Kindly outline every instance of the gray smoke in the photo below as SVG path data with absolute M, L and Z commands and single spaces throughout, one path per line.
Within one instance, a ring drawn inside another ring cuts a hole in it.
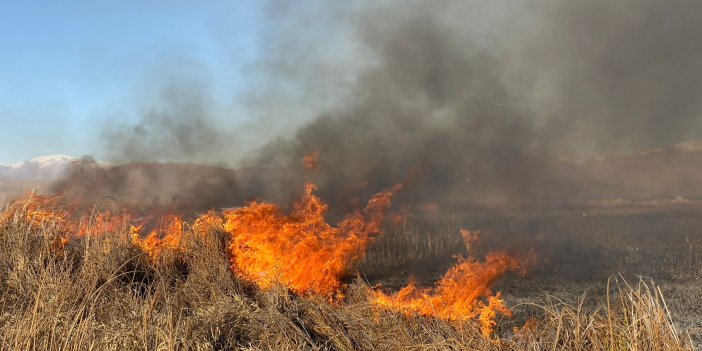
M 216 208 L 226 207 L 246 201 L 238 187 L 238 174 L 230 169 L 220 167 L 186 164 L 132 163 L 121 165 L 101 165 L 90 159 L 85 159 L 74 165 L 69 176 L 52 184 L 51 191 L 65 196 L 72 205 L 87 208 L 107 202 L 117 204 L 119 208 L 125 208 L 149 214 L 161 211 L 169 213 L 187 215 Z
M 317 182 L 323 195 L 337 204 L 350 206 L 418 170 L 419 174 L 399 200 L 417 203 L 437 202 L 445 208 L 488 205 L 567 204 L 586 198 L 591 184 L 573 181 L 571 160 L 609 156 L 696 139 L 696 129 L 700 127 L 702 82 L 701 1 L 580 0 L 511 2 L 464 1 L 332 2 L 299 5 L 273 1 L 265 5 L 270 25 L 262 35 L 265 58 L 251 69 L 251 91 L 239 99 L 254 118 L 245 128 L 271 141 L 239 162 L 238 198 L 290 199 L 307 179 Z M 234 162 L 236 144 L 226 142 L 238 135 L 213 124 L 207 98 L 194 89 L 178 89 L 167 95 L 172 103 L 146 112 L 135 126 L 108 131 L 107 146 L 115 161 Z M 320 167 L 312 173 L 303 169 L 300 159 L 309 151 L 320 151 Z
M 163 86 L 157 88 L 157 94 L 150 97 L 154 100 L 146 102 L 138 110 L 138 119 L 135 124 L 115 123 L 105 127 L 102 139 L 103 143 L 103 153 L 108 161 L 119 163 L 138 162 L 168 162 L 213 163 L 221 162 L 238 144 L 236 138 L 230 137 L 234 130 L 219 118 L 214 100 L 210 95 L 209 81 L 199 78 L 187 78 L 180 74 L 176 74 L 172 77 L 164 78 Z
M 522 90 L 542 91 L 540 99 L 533 99 L 533 112 L 550 117 L 549 134 L 559 139 L 556 145 L 565 147 L 570 154 L 590 156 L 605 156 L 672 144 L 698 138 L 696 134 L 702 120 L 702 105 L 698 97 L 702 91 L 702 70 L 698 69 L 702 61 L 702 23 L 697 19 L 702 7 L 702 2 L 686 0 L 671 2 L 629 0 L 616 2 L 598 0 L 565 2 L 551 1 L 534 1 L 528 11 L 544 19 L 531 30 L 521 45 L 515 45 L 516 67 L 530 76 Z
M 702 34 L 702 23 L 695 18 L 702 8 L 701 1 L 666 3 L 651 1 L 610 1 L 532 2 L 511 5 L 480 2 L 450 1 L 440 2 L 414 1 L 361 6 L 346 14 L 362 50 L 371 63 L 358 73 L 354 84 L 344 100 L 298 130 L 294 136 L 271 143 L 246 163 L 262 175 L 254 188 L 270 192 L 270 198 L 283 193 L 306 176 L 288 172 L 308 150 L 320 150 L 322 165 L 313 177 L 330 198 L 346 196 L 345 185 L 363 183 L 370 193 L 389 186 L 416 166 L 424 171 L 407 197 L 451 205 L 570 203 L 587 195 L 589 184 L 576 183 L 563 173 L 569 166 L 556 159 L 615 155 L 692 139 L 701 119 L 699 94 L 702 87 L 702 43 L 694 43 Z M 300 33 L 292 30 L 283 41 L 298 39 Z M 290 67 L 295 65 L 284 59 L 273 63 Z M 286 8 L 286 16 L 296 16 L 295 9 Z M 296 64 L 306 68 L 304 59 Z

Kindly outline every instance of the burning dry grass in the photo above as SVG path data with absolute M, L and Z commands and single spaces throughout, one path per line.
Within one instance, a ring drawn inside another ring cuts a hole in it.
M 277 205 L 255 202 L 244 208 L 225 212 L 226 223 L 223 228 L 232 235 L 230 250 L 233 269 L 242 276 L 264 288 L 269 288 L 276 282 L 284 282 L 289 288 L 298 293 L 311 293 L 330 296 L 340 291 L 340 279 L 362 259 L 367 247 L 375 235 L 382 233 L 381 225 L 392 196 L 400 187 L 375 195 L 364 210 L 355 212 L 349 215 L 336 227 L 329 225 L 326 220 L 327 205 L 312 193 L 316 188 L 309 183 L 303 198 L 296 205 L 290 216 L 284 215 Z
M 593 310 L 559 301 L 517 306 L 542 311 L 514 331 L 498 322 L 496 335 L 484 337 L 479 323 L 469 320 L 447 321 L 438 318 L 394 312 L 377 306 L 375 292 L 361 280 L 351 283 L 344 299 L 331 301 L 320 295 L 301 295 L 288 288 L 275 284 L 265 291 L 232 273 L 228 251 L 231 239 L 213 218 L 180 228 L 182 235 L 176 245 L 164 245 L 158 255 L 149 254 L 136 242 L 127 228 L 114 228 L 113 232 L 91 233 L 61 246 L 55 244 L 66 236 L 64 223 L 50 215 L 59 208 L 45 208 L 48 219 L 37 223 L 26 207 L 4 209 L 0 231 L 0 348 L 16 350 L 83 350 L 87 349 L 198 350 L 236 349 L 295 350 L 367 350 L 371 349 L 456 350 L 623 349 L 687 349 L 686 341 L 674 326 L 660 292 L 652 284 L 616 285 L 616 293 Z

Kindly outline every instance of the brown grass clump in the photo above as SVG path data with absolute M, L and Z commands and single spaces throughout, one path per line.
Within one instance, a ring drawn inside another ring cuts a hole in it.
M 331 302 L 320 296 L 300 296 L 278 286 L 263 291 L 233 275 L 226 252 L 227 236 L 214 227 L 205 235 L 186 230 L 182 243 L 188 250 L 169 249 L 154 259 L 132 243 L 128 230 L 85 236 L 63 247 L 54 245 L 61 226 L 49 221 L 28 225 L 19 208 L 18 212 L 0 225 L 0 349 L 9 350 L 427 350 L 687 350 L 688 343 L 672 322 L 661 293 L 653 284 L 628 285 L 620 280 L 613 280 L 611 297 L 593 309 L 550 299 L 543 303 L 531 303 L 513 307 L 535 310 L 534 318 L 514 329 L 498 324 L 498 334 L 491 338 L 482 337 L 479 324 L 473 321 L 451 322 L 419 316 L 409 316 L 379 308 L 371 303 L 372 290 L 361 280 L 351 283 L 343 302 Z
M 677 330 L 660 289 L 652 283 L 648 283 L 643 280 L 632 286 L 622 279 L 610 278 L 607 285 L 606 301 L 598 305 L 592 310 L 584 307 L 585 296 L 581 297 L 575 306 L 551 297 L 541 304 L 531 304 L 544 312 L 541 321 L 530 320 L 520 329 L 515 330 L 517 344 L 532 349 L 585 350 L 691 350 L 690 340 L 685 340 L 682 334 Z M 616 287 L 609 286 L 613 281 Z

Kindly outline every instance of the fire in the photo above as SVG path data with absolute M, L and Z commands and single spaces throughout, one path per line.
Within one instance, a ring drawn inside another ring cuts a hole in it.
M 52 233 L 58 233 L 56 249 L 63 249 L 73 240 L 106 233 L 118 233 L 129 227 L 132 244 L 153 258 L 171 250 L 187 251 L 183 239 L 186 232 L 202 235 L 213 233 L 224 233 L 230 239 L 228 249 L 230 267 L 235 274 L 256 284 L 264 290 L 279 284 L 298 294 L 318 294 L 331 299 L 343 297 L 343 278 L 353 271 L 374 238 L 383 233 L 382 226 L 393 196 L 403 188 L 401 184 L 373 196 L 364 208 L 349 214 L 335 226 L 326 221 L 328 205 L 315 195 L 316 185 L 307 183 L 304 194 L 288 215 L 276 204 L 253 202 L 243 208 L 221 211 L 210 211 L 198 217 L 189 225 L 178 215 L 163 215 L 158 226 L 153 226 L 154 216 L 138 219 L 127 211 L 117 214 L 106 212 L 82 218 L 60 206 L 60 199 L 32 194 L 12 203 L 0 216 L 0 227 L 18 220 L 37 230 L 50 228 Z M 499 293 L 493 294 L 490 288 L 494 282 L 508 272 L 523 269 L 523 262 L 505 252 L 488 253 L 483 262 L 471 257 L 473 247 L 480 237 L 480 232 L 461 229 L 461 235 L 468 249 L 468 258 L 461 259 L 431 288 L 422 288 L 414 281 L 394 294 L 387 294 L 379 290 L 372 291 L 372 304 L 407 314 L 417 314 L 455 321 L 478 320 L 485 335 L 492 335 L 496 326 L 495 318 L 499 314 L 511 316 Z M 306 154 L 303 162 L 310 170 L 318 166 L 318 152 Z M 395 220 L 405 220 L 410 213 L 406 207 L 395 216 Z M 144 236 L 145 228 L 154 227 Z
M 195 220 L 192 226 L 194 232 L 202 236 L 207 235 L 210 233 L 216 233 L 224 231 L 224 223 L 222 217 L 218 215 L 215 211 L 209 211 L 203 215 L 202 215 Z
M 107 233 L 117 233 L 128 227 L 128 224 L 134 220 L 132 215 L 128 213 L 115 214 L 108 212 L 97 213 L 93 218 L 84 219 L 78 226 L 77 233 L 74 233 L 79 237 L 84 237 L 90 235 L 99 235 Z
M 31 230 L 36 231 L 48 229 L 57 235 L 57 243 L 59 247 L 64 247 L 72 241 L 90 235 L 97 235 L 107 233 L 119 233 L 133 220 L 133 216 L 128 213 L 115 214 L 108 212 L 103 212 L 88 216 L 78 216 L 61 202 L 61 198 L 56 196 L 52 197 L 30 193 L 12 202 L 7 210 L 2 212 L 0 219 L 0 225 L 5 225 L 17 220 L 28 225 Z
M 132 236 L 132 243 L 136 246 L 140 248 L 150 256 L 154 258 L 166 250 L 171 250 L 180 248 L 183 237 L 183 221 L 181 217 L 173 215 L 167 215 L 162 218 L 160 228 L 152 230 L 145 238 L 142 238 L 141 233 L 143 226 L 132 226 L 131 230 Z
M 342 279 L 362 258 L 368 245 L 376 235 L 382 233 L 381 225 L 393 195 L 402 187 L 400 186 L 374 196 L 363 211 L 355 212 L 348 216 L 336 227 L 329 225 L 325 219 L 328 206 L 313 194 L 317 187 L 308 183 L 304 196 L 294 207 L 290 215 L 284 214 L 279 207 L 273 204 L 254 202 L 247 207 L 225 212 L 224 230 L 230 234 L 232 241 L 229 247 L 232 269 L 241 276 L 267 290 L 277 282 L 299 294 L 315 293 L 330 297 L 340 293 Z M 490 288 L 494 282 L 508 272 L 522 268 L 520 260 L 504 252 L 495 252 L 487 255 L 484 263 L 471 258 L 460 260 L 458 264 L 449 270 L 434 288 L 420 288 L 414 281 L 394 295 L 387 295 L 380 291 L 375 291 L 374 304 L 409 314 L 416 313 L 448 320 L 464 320 L 479 319 L 484 335 L 491 335 L 496 325 L 495 319 L 498 313 L 511 317 L 511 312 L 505 305 L 499 293 L 493 295 Z M 480 232 L 461 229 L 461 234 L 469 252 L 480 236 Z
M 317 151 L 311 151 L 313 152 L 306 153 L 303 158 L 303 164 L 308 170 L 312 170 L 316 169 L 319 165 L 319 152 Z
M 28 194 L 12 202 L 7 210 L 2 212 L 0 219 L 0 225 L 7 225 L 13 221 L 17 221 L 27 224 L 31 230 L 39 231 L 46 228 L 57 234 L 59 247 L 64 247 L 72 241 L 80 239 L 89 235 L 99 235 L 107 233 L 118 233 L 135 221 L 134 216 L 126 212 L 119 214 L 113 214 L 109 212 L 98 213 L 89 217 L 80 217 L 63 207 L 59 197 L 50 197 L 34 194 Z M 150 255 L 155 256 L 167 248 L 175 248 L 179 246 L 183 233 L 182 229 L 183 221 L 179 216 L 165 216 L 162 220 L 162 230 L 153 230 L 145 239 L 140 238 L 143 225 L 131 225 L 132 243 L 141 248 Z
M 349 214 L 336 228 L 324 221 L 328 206 L 313 194 L 316 187 L 312 184 L 307 184 L 304 196 L 294 207 L 290 215 L 285 215 L 277 205 L 254 202 L 244 208 L 226 212 L 225 230 L 231 234 L 232 241 L 230 246 L 231 262 L 233 270 L 263 288 L 269 288 L 275 283 L 280 283 L 298 293 L 313 293 L 329 296 L 339 292 L 342 278 L 362 259 L 367 246 L 375 236 L 381 233 L 381 224 L 392 197 L 402 186 L 397 186 L 390 190 L 377 194 L 371 198 L 364 210 Z
M 7 210 L 2 212 L 2 217 L 0 217 L 0 225 L 6 225 L 14 221 L 19 221 L 26 224 L 31 228 L 35 230 L 46 228 L 56 229 L 61 235 L 75 229 L 75 224 L 68 219 L 70 213 L 60 206 L 60 199 L 57 197 L 51 197 L 30 193 L 12 202 Z
M 77 231 L 78 225 L 70 220 L 70 212 L 61 206 L 61 202 L 59 197 L 51 197 L 37 194 L 33 192 L 24 195 L 12 202 L 4 212 L 0 215 L 0 226 L 6 226 L 17 222 L 22 223 L 28 227 L 31 231 L 38 231 L 47 230 L 54 236 L 52 248 L 64 248 L 70 241 L 70 236 Z
M 504 252 L 494 252 L 487 255 L 484 262 L 480 262 L 472 258 L 462 259 L 443 276 L 433 288 L 421 288 L 413 281 L 395 294 L 389 295 L 376 290 L 374 304 L 409 314 L 418 314 L 426 316 L 432 316 L 448 320 L 468 320 L 476 318 L 481 322 L 483 335 L 492 335 L 496 324 L 494 320 L 498 312 L 507 316 L 511 316 L 511 312 L 505 305 L 499 294 L 493 295 L 490 288 L 494 282 L 509 271 L 519 270 L 523 268 L 520 260 Z M 475 232 L 460 230 L 467 245 L 474 243 L 478 236 Z

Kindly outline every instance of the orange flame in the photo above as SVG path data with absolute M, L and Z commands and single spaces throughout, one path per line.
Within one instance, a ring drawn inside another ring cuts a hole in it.
M 8 225 L 14 221 L 18 221 L 28 226 L 31 230 L 38 231 L 44 229 L 50 229 L 52 233 L 56 235 L 56 249 L 61 249 L 73 241 L 91 235 L 112 234 L 121 232 L 135 221 L 133 215 L 127 212 L 116 214 L 108 212 L 102 212 L 90 217 L 79 217 L 63 207 L 59 197 L 50 197 L 31 193 L 21 197 L 10 204 L 7 210 L 0 212 L 0 226 Z M 132 243 L 143 250 L 152 257 L 156 257 L 166 249 L 176 249 L 180 247 L 183 235 L 183 221 L 179 216 L 171 215 L 166 215 L 161 220 L 160 228 L 152 230 L 144 239 L 140 236 L 144 225 L 131 225 Z M 196 232 L 207 233 L 213 230 L 222 230 L 222 219 L 211 211 L 196 220 L 193 226 Z
M 381 233 L 381 224 L 392 197 L 402 186 L 397 186 L 392 189 L 373 196 L 364 210 L 350 214 L 335 228 L 324 221 L 328 206 L 312 193 L 317 189 L 313 184 L 308 184 L 303 198 L 297 203 L 289 216 L 285 215 L 276 205 L 254 202 L 244 208 L 226 212 L 225 230 L 231 234 L 232 240 L 230 247 L 232 269 L 263 288 L 269 288 L 277 282 L 298 293 L 315 293 L 327 296 L 331 296 L 339 291 L 342 277 L 363 257 L 367 246 L 374 236 Z
M 198 234 L 203 236 L 212 233 L 224 232 L 224 223 L 222 217 L 221 217 L 213 211 L 209 211 L 203 215 L 202 215 L 195 220 L 192 226 L 194 232 Z
M 49 227 L 56 229 L 62 232 L 70 231 L 74 226 L 72 222 L 68 220 L 69 212 L 60 206 L 60 199 L 57 197 L 50 197 L 33 193 L 29 193 L 12 202 L 7 210 L 3 211 L 0 220 L 0 225 L 6 225 L 10 223 L 14 220 L 18 220 L 26 224 L 33 229 L 39 229 Z
M 71 234 L 76 231 L 77 225 L 69 219 L 70 214 L 66 209 L 61 206 L 61 202 L 59 197 L 50 197 L 37 194 L 32 192 L 24 195 L 12 202 L 4 212 L 0 215 L 0 226 L 5 226 L 16 221 L 25 224 L 31 231 L 40 231 L 44 229 L 48 229 L 56 237 L 52 247 L 56 249 L 60 249 L 64 247 L 69 243 Z
M 133 216 L 130 214 L 125 212 L 120 214 L 113 214 L 109 212 L 102 212 L 94 216 L 94 218 L 83 220 L 78 227 L 77 232 L 73 233 L 79 237 L 84 237 L 90 235 L 98 235 L 108 233 L 117 233 L 128 227 L 128 224 L 133 220 Z
M 392 295 L 387 295 L 380 291 L 376 291 L 374 303 L 380 306 L 400 311 L 406 314 L 419 314 L 449 320 L 469 320 L 477 317 L 481 323 L 483 335 L 490 335 L 494 332 L 496 312 L 511 317 L 511 312 L 504 304 L 499 293 L 493 296 L 490 288 L 495 281 L 509 271 L 521 269 L 522 265 L 518 259 L 504 252 L 493 252 L 486 256 L 485 262 L 479 262 L 474 259 L 461 259 L 458 264 L 451 268 L 437 284 L 436 288 L 420 288 L 413 280 L 404 288 Z M 477 240 L 477 234 L 463 229 L 461 232 L 467 245 Z M 483 299 L 487 299 L 487 304 Z
M 136 246 L 140 248 L 150 256 L 154 258 L 166 250 L 171 250 L 180 248 L 183 236 L 183 221 L 179 216 L 171 215 L 167 215 L 162 218 L 161 228 L 152 230 L 145 238 L 141 237 L 142 226 L 132 226 L 131 230 L 132 236 L 132 243 Z
M 313 152 L 306 153 L 303 158 L 303 165 L 309 170 L 315 170 L 319 165 L 319 151 L 311 151 Z
M 294 206 L 290 214 L 285 214 L 276 204 L 253 202 L 245 207 L 220 213 L 212 211 L 198 217 L 191 225 L 192 232 L 198 235 L 213 233 L 228 233 L 231 240 L 229 247 L 231 269 L 237 274 L 264 289 L 280 284 L 299 294 L 319 294 L 329 298 L 342 296 L 342 279 L 351 272 L 363 257 L 368 246 L 376 236 L 382 234 L 382 224 L 393 197 L 404 185 L 399 185 L 373 196 L 364 209 L 348 214 L 336 227 L 328 224 L 325 217 L 329 207 L 314 194 L 317 186 L 307 183 L 304 195 Z M 495 319 L 498 314 L 510 316 L 512 311 L 507 308 L 499 293 L 493 294 L 490 289 L 494 282 L 508 272 L 523 269 L 526 261 L 518 259 L 505 252 L 488 253 L 483 262 L 470 257 L 474 246 L 480 238 L 480 232 L 461 229 L 461 235 L 468 249 L 469 257 L 461 260 L 444 275 L 433 288 L 421 288 L 413 281 L 393 295 L 374 290 L 372 302 L 376 305 L 408 314 L 417 314 L 449 320 L 463 321 L 475 319 L 480 322 L 484 336 L 493 335 L 496 325 Z M 8 225 L 13 221 L 20 220 L 34 229 L 52 228 L 52 232 L 58 233 L 57 248 L 65 247 L 70 241 L 101 233 L 116 233 L 131 224 L 132 243 L 154 259 L 167 250 L 183 250 L 184 220 L 176 215 L 162 216 L 160 225 L 143 238 L 144 224 L 136 224 L 133 216 L 126 212 L 120 214 L 100 213 L 88 220 L 76 222 L 70 212 L 60 207 L 58 199 L 32 194 L 14 202 L 0 214 L 0 226 Z M 316 168 L 318 152 L 305 155 L 304 163 Z

